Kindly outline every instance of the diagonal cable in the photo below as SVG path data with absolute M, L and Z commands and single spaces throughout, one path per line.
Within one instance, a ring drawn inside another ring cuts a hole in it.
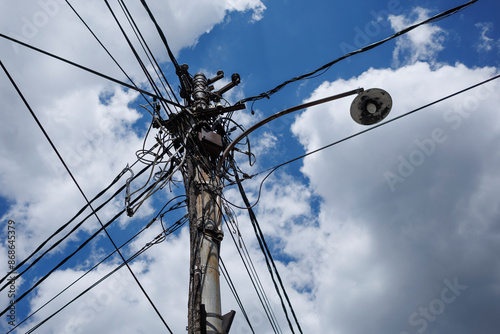
M 16 90 L 22 100 L 30 112 L 35 121 L 41 130 L 61 162 L 77 187 L 92 211 L 95 212 L 93 208 L 85 194 L 57 149 L 46 131 L 22 93 L 8 71 L 0 60 L 0 65 L 6 74 Z M 95 213 L 96 218 L 99 222 L 105 233 L 122 260 L 126 265 L 129 271 L 139 287 L 148 300 L 160 319 L 169 331 L 171 334 L 172 332 L 151 299 L 126 261 L 123 255 L 119 250 L 117 246 L 111 237 L 109 233 L 104 227 L 104 225 L 97 214 Z M 5 309 L 0 315 L 4 314 L 6 311 Z M 7 310 L 10 308 L 9 306 Z
M 270 90 L 262 93 L 258 95 L 243 99 L 236 103 L 242 103 L 260 100 L 264 98 L 268 98 L 282 89 L 289 84 L 300 80 L 309 79 L 319 72 L 328 70 L 332 65 L 352 56 L 368 51 L 402 35 L 403 35 L 413 30 L 422 25 L 429 24 L 450 16 L 462 10 L 478 1 L 479 0 L 473 0 L 466 3 L 448 10 L 416 24 L 410 26 L 394 34 L 389 37 L 347 54 L 328 63 L 311 72 L 290 79 Z

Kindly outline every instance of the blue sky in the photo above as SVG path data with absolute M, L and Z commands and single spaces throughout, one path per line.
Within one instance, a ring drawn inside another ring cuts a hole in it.
M 266 180 L 256 211 L 304 333 L 497 333 L 499 302 L 499 193 L 499 84 L 494 81 L 283 167 Z M 356 48 L 384 39 L 404 27 L 459 5 L 461 1 L 351 1 L 340 4 L 324 1 L 149 1 L 179 63 L 188 63 L 191 74 L 201 71 L 210 76 L 223 69 L 227 83 L 232 73 L 240 73 L 242 83 L 225 96 L 231 103 L 264 92 L 291 78 L 313 70 Z M 383 88 L 392 95 L 394 106 L 387 120 L 499 74 L 500 32 L 497 21 L 500 4 L 491 0 L 480 0 L 463 11 L 332 66 L 327 72 L 313 79 L 293 83 L 271 97 L 255 103 L 232 117 L 245 128 L 276 112 L 309 101 L 355 89 Z M 139 94 L 1 39 L 0 59 L 14 78 L 89 199 L 106 187 L 128 164 L 135 161 L 151 119 Z M 16 221 L 16 261 L 20 261 L 84 206 L 84 201 L 4 73 L 0 80 L 2 122 L 0 126 L 0 215 L 4 230 L 0 251 L 0 272 L 7 273 L 7 221 Z M 25 3 L 0 3 L 0 32 L 125 81 L 124 77 L 63 0 L 44 0 Z M 352 96 L 289 115 L 269 123 L 250 137 L 257 164 L 249 166 L 245 157 L 238 157 L 239 168 L 252 175 L 366 129 L 351 120 L 349 112 Z M 124 268 L 36 330 L 41 333 L 141 333 L 166 331 L 128 272 Z M 186 227 L 150 248 L 131 265 L 174 333 L 184 332 L 187 321 L 189 238 Z M 100 235 L 17 306 L 17 324 L 114 249 L 104 235 Z M 95 0 L 71 2 L 124 68 L 146 91 L 151 89 L 103 2 Z M 224 227 L 226 235 L 221 254 L 257 333 L 273 333 L 230 237 L 231 231 Z M 184 191 L 167 187 L 148 198 L 132 218 L 122 217 L 108 229 L 118 245 L 149 223 L 165 202 Z M 241 231 L 284 334 L 290 332 L 245 211 L 234 208 Z M 70 239 L 40 261 L 16 286 L 16 293 L 22 293 L 98 228 L 98 222 L 92 217 Z M 14 331 L 23 334 L 121 262 L 115 256 Z M 140 4 L 126 1 L 173 87 L 179 86 L 163 45 Z M 231 333 L 251 333 L 228 287 L 222 282 L 222 311 L 237 310 Z M 123 251 L 127 256 L 135 253 L 162 231 L 158 221 Z M 123 193 L 99 214 L 105 222 L 125 207 Z M 244 183 L 251 202 L 256 201 L 263 173 Z M 225 199 L 242 206 L 241 199 L 233 186 L 225 188 Z M 166 226 L 183 215 L 182 211 L 166 214 Z M 0 320 L 2 332 L 12 328 L 4 314 Z M 0 305 L 8 305 L 7 291 L 0 292 Z M 114 189 L 126 183 L 123 177 Z M 110 4 L 118 12 L 117 1 Z

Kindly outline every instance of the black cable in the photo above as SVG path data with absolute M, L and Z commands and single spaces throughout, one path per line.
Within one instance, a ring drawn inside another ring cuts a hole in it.
M 154 91 L 157 95 L 163 98 L 160 91 L 157 86 L 147 69 L 132 43 L 128 37 L 126 33 L 111 7 L 109 4 L 108 0 L 104 0 L 105 3 L 113 17 L 126 41 L 134 55 L 142 70 Z
M 24 269 L 14 277 L 9 279 L 9 281 L 0 288 L 1 292 L 13 281 L 18 279 L 38 262 L 47 254 L 72 234 L 89 218 L 93 215 L 93 212 L 89 214 L 70 230 L 67 234 L 52 245 Z M 43 242 L 31 254 L 0 280 L 0 283 L 4 281 L 10 275 L 15 272 L 38 252 L 54 237 L 61 232 L 82 213 L 90 206 L 86 203 L 73 218 L 63 225 Z M 111 196 L 104 202 L 95 209 L 95 213 L 99 211 L 125 189 L 126 185 L 123 185 Z M 116 183 L 124 173 L 123 170 L 118 177 L 113 182 L 90 201 L 90 204 L 97 199 Z M 149 165 L 144 168 L 134 176 L 134 179 L 143 174 L 151 166 Z
M 158 34 L 159 34 L 162 41 L 167 50 L 169 57 L 175 68 L 177 72 L 181 71 L 180 67 L 177 62 L 170 48 L 166 38 L 162 30 L 158 24 L 153 14 L 149 8 L 145 0 L 141 0 L 141 2 L 149 15 L 157 30 Z
M 125 4 L 123 1 L 117 0 L 129 24 L 137 39 L 151 66 L 164 90 L 167 94 L 169 99 L 172 99 L 162 80 L 157 70 L 151 59 L 150 55 L 147 51 L 145 45 L 146 41 L 142 38 L 141 40 L 142 35 L 139 30 L 139 29 Z M 153 86 L 155 84 L 156 90 L 160 96 L 160 90 L 153 78 L 154 77 L 148 73 L 147 76 Z M 168 116 L 172 114 L 172 110 L 170 108 L 167 104 L 163 104 L 164 110 Z M 143 61 L 139 57 L 138 61 L 145 72 L 148 71 Z
M 89 31 L 114 62 L 131 83 L 131 84 L 137 88 L 139 88 L 138 87 L 131 78 L 125 71 L 122 67 L 100 40 L 90 27 L 88 25 L 85 21 L 79 14 L 74 7 L 70 4 L 68 0 L 65 0 L 68 5 Z M 146 96 L 146 95 L 141 92 L 141 94 L 145 100 L 149 102 L 149 101 Z
M 259 225 L 255 214 L 253 210 L 250 206 L 249 201 L 246 195 L 237 173 L 235 173 L 236 180 L 243 200 L 245 204 L 248 207 L 248 211 L 253 228 L 262 251 L 266 260 L 267 265 L 277 293 L 279 297 L 287 320 L 291 331 L 295 333 L 291 322 L 289 318 L 287 310 L 275 279 L 273 273 L 273 269 L 279 283 L 296 324 L 300 333 L 302 333 L 302 330 L 290 301 L 287 293 L 283 284 L 279 273 L 275 265 L 274 260 L 268 247 L 261 229 Z
M 122 254 L 118 249 L 115 243 L 111 237 L 109 233 L 105 228 L 104 225 L 90 203 L 90 202 L 72 173 L 47 133 L 29 104 L 11 76 L 1 61 L 0 60 L 0 64 L 3 69 L 19 95 L 23 101 L 41 130 L 50 144 L 52 148 L 56 154 L 70 176 L 83 197 L 88 204 L 90 209 L 93 211 L 96 218 L 99 222 L 108 238 L 114 247 L 117 251 L 122 260 L 126 265 L 129 271 L 139 287 L 142 291 L 145 296 L 148 300 L 153 308 L 168 330 L 171 331 L 167 324 L 159 312 L 149 296 L 143 287 L 140 283 L 136 276 L 126 262 Z M 0 316 L 9 310 L 10 306 L 0 313 Z M 15 301 L 19 300 L 19 298 Z
M 31 333 L 40 327 L 49 320 L 63 310 L 68 306 L 88 292 L 101 283 L 111 276 L 126 265 L 134 260 L 143 253 L 147 250 L 153 245 L 160 242 L 150 242 L 140 250 L 126 260 L 126 262 L 122 263 L 117 267 L 97 281 L 79 294 L 52 314 L 26 332 L 27 333 Z M 172 333 L 170 330 L 169 328 L 170 333 Z M 182 223 L 183 224 L 186 222 Z
M 50 299 L 36 310 L 29 315 L 23 320 L 10 330 L 7 334 L 11 332 L 18 327 L 23 323 L 28 320 L 37 313 L 43 308 L 79 281 L 88 274 L 99 266 L 116 253 L 116 250 L 112 252 L 99 262 L 89 269 L 65 288 Z M 149 228 L 150 224 L 145 226 L 133 236 L 128 240 L 122 244 L 119 248 L 120 249 L 128 244 L 137 237 L 148 228 Z M 170 228 L 165 230 L 165 237 L 170 234 L 174 233 L 179 228 L 177 225 L 181 226 L 185 223 L 180 224 L 178 220 L 176 223 L 172 224 Z M 166 206 L 174 200 L 178 198 L 184 196 L 178 196 L 169 201 L 159 212 L 155 218 L 157 218 Z M 178 208 L 179 202 L 171 207 L 167 212 L 174 210 Z M 133 256 L 128 259 L 129 261 L 139 254 L 139 251 Z M 176 226 L 176 228 L 172 229 L 173 226 Z M 166 234 L 167 230 L 170 233 Z M 185 200 L 181 202 L 179 203 L 185 202 Z M 155 220 L 153 219 L 151 223 Z
M 230 233 L 232 239 L 239 254 L 246 271 L 250 279 L 256 293 L 272 328 L 275 333 L 280 333 L 282 332 L 268 299 L 267 295 L 263 287 L 259 276 L 256 270 L 247 248 L 245 243 L 240 233 L 239 235 L 242 244 L 244 252 L 241 251 L 240 248 L 232 233 Z M 222 216 L 225 220 L 228 226 L 231 219 L 226 218 L 224 215 Z M 232 215 L 226 214 L 230 217 Z
M 169 98 L 171 98 L 170 94 L 169 94 L 167 89 L 164 85 L 156 69 L 157 68 L 162 76 L 170 91 L 178 104 L 179 102 L 172 88 L 165 75 L 153 54 L 148 44 L 140 31 L 140 30 L 128 9 L 127 6 L 123 0 L 119 0 L 122 7 L 127 16 L 130 18 L 131 23 L 137 32 L 136 34 L 139 40 L 143 42 L 145 49 L 145 53 L 151 55 L 151 57 L 147 56 L 151 63 L 151 59 L 152 58 L 156 66 L 155 70 Z M 147 53 L 146 51 L 147 48 Z
M 304 154 L 288 161 L 262 171 L 252 175 L 250 178 L 266 172 L 271 171 L 265 176 L 264 180 L 272 174 L 276 170 L 281 167 L 328 148 L 363 134 L 385 125 L 395 121 L 419 111 L 441 102 L 458 95 L 489 82 L 500 78 L 500 75 L 497 75 L 478 83 L 461 90 L 437 100 L 420 107 L 384 122 L 373 126 L 365 130 L 361 131 L 349 136 Z M 261 186 L 262 189 L 262 183 Z
M 229 287 L 239 307 L 251 330 L 251 332 L 255 334 L 255 332 L 248 316 L 240 298 L 237 292 L 233 282 L 222 259 L 223 258 L 219 258 L 221 265 L 221 272 Z
M 149 8 L 145 0 L 140 0 L 149 15 L 158 32 L 163 43 L 167 50 L 170 59 L 174 66 L 181 85 L 181 97 L 185 98 L 186 100 L 190 101 L 190 96 L 192 88 L 192 82 L 186 67 L 182 66 L 179 66 L 170 48 L 166 38 L 161 28 L 157 22 L 153 14 Z
M 266 92 L 261 93 L 261 94 L 240 100 L 236 103 L 242 103 L 260 100 L 264 98 L 268 98 L 282 89 L 289 84 L 300 80 L 309 79 L 319 72 L 328 70 L 334 64 L 352 56 L 368 51 L 385 43 L 395 38 L 405 34 L 420 26 L 434 22 L 440 19 L 448 17 L 462 10 L 479 0 L 473 0 L 466 3 L 441 13 L 421 22 L 408 27 L 396 33 L 389 37 L 347 54 L 328 63 L 313 71 L 293 78 L 285 82 Z
M 1 37 L 10 41 L 31 49 L 48 56 L 76 67 L 78 68 L 96 75 L 123 86 L 141 93 L 151 97 L 156 98 L 164 102 L 182 109 L 184 107 L 172 101 L 170 101 L 151 93 L 134 86 L 121 81 L 91 69 L 61 57 L 25 43 L 1 33 L 0 32 L 0 37 Z

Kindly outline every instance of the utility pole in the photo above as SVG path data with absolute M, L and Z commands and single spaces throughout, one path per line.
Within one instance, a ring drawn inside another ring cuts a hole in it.
M 236 312 L 232 311 L 223 316 L 221 309 L 219 259 L 220 246 L 223 236 L 221 221 L 221 198 L 222 188 L 217 168 L 223 149 L 228 144 L 224 142 L 224 128 L 218 123 L 218 116 L 234 110 L 244 109 L 244 105 L 224 107 L 219 103 L 223 93 L 240 83 L 239 75 L 233 74 L 231 82 L 216 92 L 211 84 L 224 76 L 220 70 L 215 78 L 207 80 L 204 74 L 198 73 L 191 79 L 189 75 L 180 75 L 182 82 L 181 96 L 186 100 L 186 107 L 173 117 L 161 122 L 170 132 L 185 140 L 184 146 L 186 159 L 183 175 L 187 198 L 190 236 L 190 274 L 188 308 L 188 324 L 187 329 L 189 334 L 227 334 Z M 188 65 L 183 65 L 182 70 L 187 74 Z
M 291 112 L 351 95 L 358 94 L 351 106 L 351 115 L 356 122 L 367 125 L 374 124 L 386 117 L 392 105 L 392 101 L 388 93 L 379 89 L 372 89 L 365 91 L 361 88 L 288 109 L 270 116 L 251 127 L 231 142 L 224 126 L 224 120 L 221 116 L 229 112 L 244 109 L 244 104 L 237 104 L 223 107 L 220 103 L 223 94 L 240 83 L 239 74 L 233 74 L 230 83 L 215 92 L 211 84 L 225 76 L 220 70 L 214 78 L 208 80 L 202 72 L 190 77 L 187 64 L 178 67 L 178 73 L 181 83 L 181 96 L 185 101 L 186 106 L 177 113 L 170 115 L 168 120 L 158 120 L 177 140 L 173 146 L 183 150 L 183 162 L 173 161 L 183 165 L 183 176 L 187 199 L 190 236 L 190 264 L 188 308 L 188 334 L 228 334 L 235 314 L 234 310 L 222 316 L 220 290 L 219 254 L 223 236 L 221 220 L 222 215 L 221 204 L 222 187 L 221 178 L 224 172 L 224 161 L 236 143 L 253 131 L 264 124 Z

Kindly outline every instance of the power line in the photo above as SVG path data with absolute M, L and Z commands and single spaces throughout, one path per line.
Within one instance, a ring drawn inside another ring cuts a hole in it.
M 233 282 L 222 259 L 223 258 L 220 258 L 221 266 L 221 272 L 229 287 L 237 303 L 252 332 L 253 333 L 255 334 L 255 332 L 241 300 L 237 292 Z
M 122 26 L 111 7 L 109 4 L 108 0 L 104 1 L 107 7 L 114 19 L 131 50 L 140 66 L 149 82 L 151 86 L 157 95 L 162 97 L 161 93 L 147 69 L 144 63 L 137 52 Z
M 494 80 L 499 79 L 500 75 L 497 75 L 490 78 L 468 87 L 427 104 L 384 122 L 373 126 L 367 129 L 346 137 L 342 139 L 329 144 L 309 152 L 285 162 L 270 168 L 263 170 L 246 178 L 252 178 L 265 172 L 269 172 L 261 183 L 259 194 L 259 198 L 262 187 L 263 182 L 277 169 L 291 163 L 304 158 L 310 155 L 314 154 L 348 140 L 358 136 L 395 121 L 412 114 L 439 103 L 475 88 Z
M 11 329 L 8 333 L 12 332 L 13 330 L 29 319 L 71 287 L 104 262 L 117 252 L 115 250 L 100 261 L 61 291 L 33 312 Z M 171 203 L 174 200 L 185 196 L 178 196 L 169 201 L 160 211 L 153 219 L 150 224 L 144 226 L 144 227 L 128 240 L 122 244 L 119 248 L 120 249 L 128 244 L 137 237 L 148 228 L 151 226 L 151 225 L 161 214 L 167 205 Z M 184 225 L 185 221 L 183 222 L 177 221 L 176 223 L 172 224 L 170 228 L 166 229 L 163 229 L 164 233 L 164 238 L 176 231 Z M 146 249 L 143 248 L 128 259 L 129 262 L 135 259 L 139 255 L 143 253 Z M 174 205 L 170 209 L 162 214 L 179 208 L 179 204 L 186 201 L 183 201 Z M 53 315 L 57 314 L 60 311 L 68 305 L 66 305 L 55 313 Z M 79 295 L 80 296 L 72 301 L 72 302 L 81 297 L 84 293 Z M 52 317 L 52 316 L 43 321 L 44 323 Z M 153 245 L 153 243 L 147 243 L 149 244 Z M 85 293 L 91 290 L 89 289 Z
M 56 231 L 39 245 L 29 256 L 19 263 L 6 275 L 0 279 L 0 284 L 8 277 L 19 269 L 37 253 L 53 238 L 60 233 L 72 222 L 90 206 L 87 204 L 82 207 L 78 213 L 71 218 L 68 222 L 64 224 Z M 76 225 L 63 237 L 53 244 L 38 257 L 26 268 L 15 276 L 12 280 L 16 280 L 19 278 L 39 261 L 47 254 L 72 234 L 89 218 L 94 214 L 90 213 Z M 108 190 L 123 176 L 127 169 L 124 169 L 110 184 L 89 202 L 92 203 L 103 195 Z M 95 212 L 98 212 L 120 193 L 125 189 L 126 185 L 123 185 L 112 195 L 104 202 L 95 208 Z M 134 177 L 134 179 L 143 174 L 151 165 L 148 165 L 140 171 Z M 8 286 L 9 282 L 0 288 L 0 292 Z
M 182 108 L 182 106 L 172 101 L 163 98 L 132 85 L 126 83 L 94 70 L 61 57 L 25 43 L 20 41 L 16 39 L 0 33 L 0 37 L 28 48 L 58 60 L 71 65 L 88 72 L 101 77 L 118 84 L 146 95 L 151 97 L 156 98 L 166 103 L 177 107 Z
M 273 271 L 278 281 L 293 317 L 300 333 L 302 333 L 302 330 L 295 313 L 293 306 L 292 306 L 287 293 L 275 264 L 273 258 L 265 240 L 262 232 L 258 223 L 255 213 L 251 207 L 242 185 L 239 181 L 238 173 L 235 168 L 235 176 L 238 186 L 240 193 L 245 204 L 248 208 L 248 211 L 253 228 L 260 246 L 265 258 L 267 266 L 269 271 L 277 293 L 279 297 L 287 320 L 292 333 L 295 333 L 291 322 L 289 318 L 288 313 L 274 276 Z
M 238 234 L 238 240 L 237 242 L 232 232 L 230 234 L 232 239 L 239 254 L 243 264 L 261 304 L 272 328 L 275 333 L 282 333 L 282 331 L 277 320 L 259 276 L 257 272 L 243 238 L 237 226 L 235 217 L 231 212 L 229 207 L 223 205 L 226 212 L 224 218 L 229 230 L 231 225 Z
M 129 76 L 118 62 L 110 52 L 104 45 L 93 31 L 72 5 L 70 4 L 68 0 L 65 0 L 68 5 L 93 36 L 100 45 L 110 57 L 113 61 L 132 84 L 134 87 L 138 88 L 138 87 L 134 82 L 130 76 Z M 141 92 L 141 94 L 145 100 L 149 102 L 145 94 Z
M 145 0 L 140 0 L 155 26 L 158 33 L 166 49 L 170 59 L 174 66 L 181 85 L 181 97 L 186 99 L 186 100 L 190 101 L 190 96 L 192 89 L 192 83 L 186 66 L 179 66 L 165 36 L 165 35 L 156 20 Z
M 172 333 L 170 329 L 165 321 L 159 312 L 149 296 L 126 261 L 122 254 L 118 249 L 115 243 L 111 237 L 109 233 L 105 228 L 99 217 L 93 208 L 90 202 L 72 173 L 47 133 L 29 104 L 13 79 L 1 61 L 0 60 L 0 64 L 6 74 L 20 97 L 23 101 L 41 130 L 54 151 L 70 176 L 82 195 L 85 200 L 94 214 L 114 248 L 116 249 L 120 257 L 127 267 L 132 276 L 143 293 L 148 300 L 160 319 L 164 324 L 167 329 Z M 10 306 L 0 313 L 0 316 L 6 312 L 10 307 Z
M 368 51 L 385 43 L 393 39 L 409 32 L 420 26 L 438 21 L 439 20 L 453 15 L 478 1 L 479 0 L 473 0 L 466 3 L 443 12 L 421 22 L 410 26 L 396 33 L 389 37 L 352 52 L 351 52 L 324 65 L 311 72 L 290 79 L 270 90 L 262 93 L 258 95 L 243 99 L 236 103 L 242 103 L 260 100 L 266 98 L 268 98 L 282 89 L 289 84 L 297 81 L 311 78 L 316 74 L 322 71 L 326 71 L 334 64 L 352 56 Z
M 162 236 L 163 233 L 156 237 L 157 241 L 150 242 L 140 250 L 126 260 L 126 262 L 122 263 L 117 267 L 101 278 L 79 294 L 52 314 L 39 323 L 35 326 L 25 333 L 31 333 L 37 329 L 68 306 L 88 292 L 111 276 L 119 270 L 130 263 L 147 250 L 152 246 L 161 242 L 164 241 L 166 236 Z M 169 327 L 166 328 L 172 333 Z M 161 235 L 163 239 L 158 239 Z
M 171 98 L 169 91 L 171 92 L 173 96 L 177 103 L 179 102 L 172 88 L 165 75 L 153 54 L 147 42 L 143 36 L 141 32 L 129 10 L 127 6 L 123 0 L 119 0 L 119 3 L 123 11 L 128 18 L 129 22 L 133 28 L 137 38 L 141 44 L 146 55 L 158 78 L 169 98 Z M 167 84 L 168 88 L 164 85 L 163 81 Z M 169 109 L 168 104 L 165 108 Z M 154 66 L 151 60 L 151 58 L 154 62 Z M 162 76 L 160 78 L 159 72 Z

